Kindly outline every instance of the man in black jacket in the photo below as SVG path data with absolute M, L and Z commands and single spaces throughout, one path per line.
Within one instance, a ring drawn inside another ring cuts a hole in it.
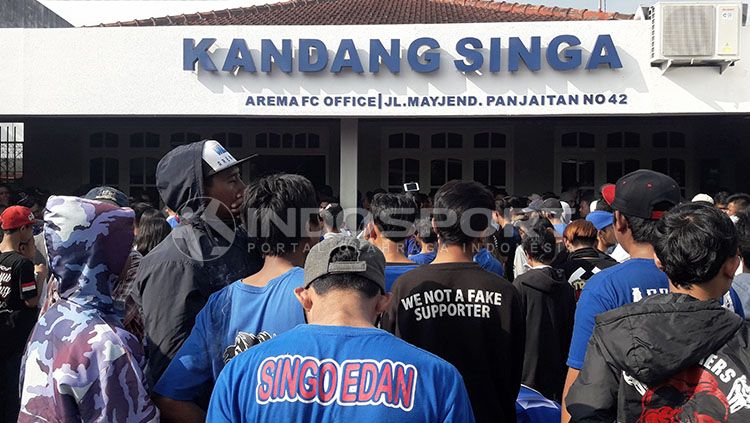
M 249 248 L 248 236 L 233 217 L 245 186 L 240 177 L 239 163 L 250 158 L 237 161 L 217 141 L 207 140 L 177 147 L 161 158 L 156 171 L 156 183 L 161 197 L 167 207 L 178 212 L 180 216 L 180 225 L 142 260 L 138 269 L 132 296 L 142 311 L 147 359 L 146 375 L 153 386 L 192 330 L 196 316 L 205 304 L 209 296 L 229 283 L 257 272 L 263 264 L 258 253 Z
M 565 400 L 573 421 L 606 421 L 610 422 L 659 421 L 750 422 L 750 350 L 750 327 L 736 314 L 722 307 L 719 301 L 728 290 L 740 260 L 737 255 L 738 235 L 730 219 L 719 210 L 707 205 L 688 203 L 675 208 L 664 216 L 657 226 L 659 237 L 654 246 L 658 265 L 669 277 L 671 293 L 651 296 L 638 303 L 630 304 L 598 316 L 594 333 L 590 340 L 583 369 Z
M 531 269 L 516 278 L 513 283 L 520 295 L 526 318 L 526 331 L 534 336 L 526 336 L 522 380 L 523 384 L 536 390 L 548 398 L 560 402 L 567 370 L 566 359 L 572 335 L 576 301 L 574 288 L 566 281 L 563 271 L 549 266 L 555 257 L 556 249 L 555 233 L 551 228 L 528 235 L 523 241 L 522 246 Z

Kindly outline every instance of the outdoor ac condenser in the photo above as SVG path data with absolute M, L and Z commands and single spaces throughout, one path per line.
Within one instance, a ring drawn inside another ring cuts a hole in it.
M 741 3 L 696 3 L 657 3 L 651 7 L 650 14 L 652 29 L 652 66 L 659 66 L 664 70 L 672 66 L 719 66 L 721 72 L 740 58 L 740 29 L 743 19 L 743 7 Z

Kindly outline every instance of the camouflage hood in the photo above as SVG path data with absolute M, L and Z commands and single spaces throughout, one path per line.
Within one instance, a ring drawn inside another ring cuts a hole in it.
M 59 281 L 58 290 L 60 298 L 70 301 L 82 306 L 93 307 L 104 310 L 109 310 L 114 306 L 111 294 L 120 274 L 126 263 L 133 241 L 134 212 L 108 203 L 65 196 L 53 196 L 48 200 L 45 215 L 45 239 L 49 255 L 50 269 Z

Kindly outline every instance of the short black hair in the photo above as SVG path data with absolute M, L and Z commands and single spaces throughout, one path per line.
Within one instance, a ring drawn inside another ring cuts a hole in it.
M 428 243 L 433 243 L 437 242 L 437 235 L 433 229 L 431 219 L 428 217 L 424 217 L 417 220 L 416 225 L 416 234 L 423 242 Z
M 738 234 L 734 225 L 726 214 L 712 206 L 698 203 L 685 203 L 675 207 L 657 222 L 657 238 L 653 248 L 672 284 L 676 286 L 688 288 L 693 285 L 699 285 L 707 282 L 716 276 L 726 261 L 737 253 L 738 243 Z
M 384 237 L 396 243 L 402 242 L 414 233 L 414 223 L 416 219 L 418 211 L 417 206 L 412 197 L 405 194 L 380 193 L 375 195 L 371 203 L 371 212 L 373 216 L 373 222 L 381 232 Z
M 320 216 L 324 223 L 334 229 L 339 229 L 339 224 L 343 219 L 343 209 L 339 203 L 331 202 L 333 203 L 329 203 L 327 207 L 320 211 Z
M 659 236 L 657 232 L 657 224 L 659 220 L 647 219 L 628 215 L 624 213 L 620 213 L 628 221 L 634 241 L 640 243 L 644 243 L 654 245 Z M 672 208 L 673 204 L 668 202 L 661 202 L 653 205 L 653 210 L 658 211 L 666 211 Z
M 750 195 L 745 193 L 738 193 L 730 196 L 727 200 L 727 205 L 731 203 L 735 203 L 736 208 L 740 211 L 748 209 L 750 205 Z
M 374 297 L 382 292 L 380 287 L 374 282 L 363 276 L 353 273 L 342 273 L 340 274 L 328 274 L 314 280 L 310 285 L 318 295 L 324 295 L 332 290 L 349 290 L 358 292 L 363 297 L 369 299 Z M 338 248 L 331 256 L 330 262 L 354 262 L 358 260 L 358 252 L 353 248 Z
M 750 267 L 750 209 L 746 209 L 736 215 L 738 220 L 735 226 L 738 232 L 739 240 L 739 249 L 745 265 Z
M 302 221 L 301 213 L 306 210 L 318 210 L 318 204 L 315 190 L 311 182 L 305 177 L 294 174 L 274 174 L 262 177 L 246 187 L 244 194 L 242 209 L 242 221 L 257 249 L 264 256 L 278 256 L 293 252 L 303 237 L 307 235 L 307 229 Z M 310 213 L 309 222 L 315 224 L 319 222 L 319 215 Z M 288 228 L 279 226 L 291 226 L 291 234 Z
M 131 209 L 133 209 L 135 214 L 135 225 L 138 226 L 145 213 L 147 218 L 156 216 L 157 214 L 161 214 L 161 212 L 153 207 L 151 204 L 143 202 L 137 202 L 130 205 Z
M 730 197 L 730 193 L 726 191 L 718 191 L 713 197 L 715 205 L 716 204 L 728 205 L 728 198 Z
M 542 263 L 547 264 L 551 263 L 554 259 L 557 251 L 556 239 L 552 229 L 547 228 L 539 232 L 535 231 L 524 239 L 522 242 L 523 251 L 527 253 L 533 259 Z
M 455 220 L 452 225 L 438 224 L 436 230 L 437 234 L 444 243 L 451 245 L 465 245 L 478 238 L 464 232 L 462 228 L 467 227 L 472 231 L 478 233 L 485 231 L 489 225 L 491 217 L 491 212 L 495 206 L 494 197 L 490 191 L 481 184 L 473 181 L 462 181 L 454 180 L 443 185 L 435 194 L 433 216 L 439 224 L 449 218 L 448 213 L 455 213 Z M 441 215 L 442 219 L 437 219 L 437 215 Z

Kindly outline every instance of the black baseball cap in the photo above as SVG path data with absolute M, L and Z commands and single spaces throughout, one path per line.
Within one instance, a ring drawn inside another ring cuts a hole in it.
M 84 198 L 92 200 L 105 201 L 110 203 L 119 207 L 129 207 L 129 199 L 123 192 L 115 188 L 107 186 L 100 186 L 92 189 L 86 194 Z
M 615 193 L 612 207 L 619 212 L 629 216 L 652 220 L 658 220 L 670 209 L 681 202 L 681 194 L 680 187 L 674 179 L 664 174 L 650 170 L 642 169 L 630 173 L 620 178 L 615 185 Z

